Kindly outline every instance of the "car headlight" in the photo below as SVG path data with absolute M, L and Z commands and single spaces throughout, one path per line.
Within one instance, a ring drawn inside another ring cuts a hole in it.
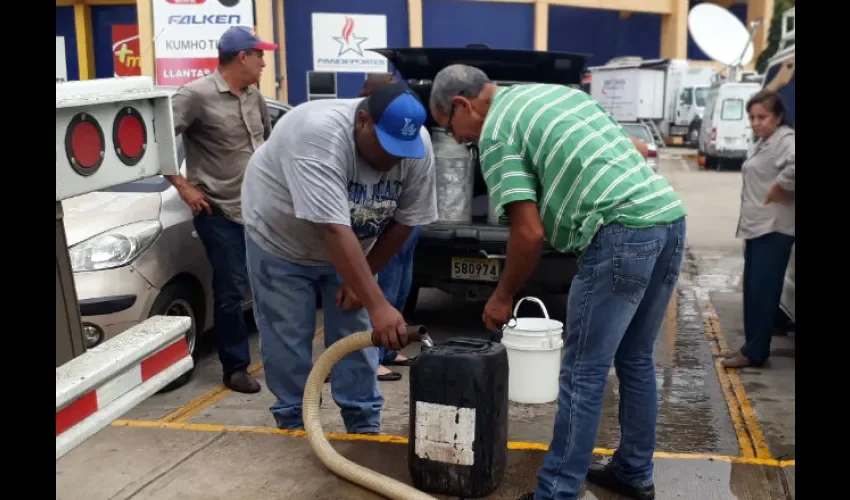
M 111 229 L 74 245 L 69 248 L 69 255 L 73 272 L 80 272 L 102 270 L 125 266 L 133 261 L 152 245 L 161 232 L 163 226 L 157 221 L 152 220 L 133 223 Z

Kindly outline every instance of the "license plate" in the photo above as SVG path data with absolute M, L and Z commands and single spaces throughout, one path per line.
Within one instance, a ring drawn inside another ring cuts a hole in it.
M 495 259 L 457 258 L 452 258 L 451 263 L 451 275 L 452 279 L 479 281 L 498 282 L 501 269 L 499 260 Z

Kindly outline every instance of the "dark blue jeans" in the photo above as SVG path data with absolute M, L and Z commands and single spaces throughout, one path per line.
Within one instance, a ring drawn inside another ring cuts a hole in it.
M 378 274 L 378 282 L 387 300 L 402 313 L 411 288 L 413 279 L 413 271 L 414 255 L 420 232 L 420 226 L 415 226 L 407 240 L 399 251 Z M 379 360 L 382 365 L 392 362 L 397 356 L 398 352 L 379 347 Z
M 303 429 L 302 401 L 306 382 L 313 365 L 312 353 L 316 326 L 316 289 L 321 290 L 324 318 L 324 338 L 326 347 L 353 333 L 372 329 L 366 308 L 351 312 L 344 312 L 336 306 L 336 294 L 343 280 L 332 265 L 318 266 L 306 266 L 280 258 L 266 251 L 248 236 L 246 242 L 249 274 L 253 292 L 255 317 L 259 331 L 267 386 L 277 399 L 270 409 L 279 429 Z M 352 433 L 380 432 L 381 423 L 380 412 L 384 401 L 379 388 L 376 373 L 378 369 L 378 354 L 376 348 L 368 348 L 347 355 L 332 368 L 330 382 L 333 399 L 339 407 L 347 432 Z
M 213 209 L 213 213 L 208 216 L 204 210 L 194 218 L 194 225 L 197 233 L 205 248 L 213 273 L 214 333 L 225 382 L 233 374 L 240 371 L 246 371 L 250 363 L 248 330 L 245 322 L 242 305 L 250 290 L 247 276 L 245 243 L 243 226 L 224 217 L 219 209 Z
M 654 359 L 654 346 L 680 273 L 685 247 L 685 218 L 672 223 L 641 229 L 628 228 L 617 224 L 604 225 L 581 258 L 567 300 L 567 329 L 560 378 L 560 389 L 553 438 L 538 475 L 535 500 L 576 500 L 591 461 L 603 403 L 603 396 L 610 367 L 614 364 L 619 382 L 619 416 L 621 439 L 612 461 L 615 473 L 623 480 L 637 486 L 652 484 L 658 406 Z
M 768 360 L 775 321 L 779 308 L 789 257 L 795 238 L 785 234 L 774 232 L 752 239 L 745 240 L 745 260 L 743 278 L 743 303 L 745 343 L 740 352 L 754 364 L 761 364 Z

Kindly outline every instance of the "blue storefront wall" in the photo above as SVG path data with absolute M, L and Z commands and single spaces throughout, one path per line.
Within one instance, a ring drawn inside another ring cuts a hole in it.
M 136 5 L 116 5 L 112 6 L 91 6 L 92 31 L 95 65 L 95 73 L 97 78 L 114 77 L 114 62 L 112 50 L 112 26 L 116 24 L 138 24 Z M 140 48 L 144 53 L 152 48 L 144 46 Z
M 79 80 L 79 64 L 77 50 L 73 7 L 56 7 L 56 36 L 63 36 L 65 44 L 65 52 L 68 80 Z
M 461 47 L 471 44 L 485 44 L 493 48 L 508 49 L 534 49 L 534 8 L 533 4 L 470 1 L 466 0 L 423 0 L 423 47 Z
M 698 46 L 689 33 L 688 38 L 688 45 L 687 50 L 688 58 L 694 60 L 707 60 L 709 59 Z M 729 9 L 740 21 L 746 25 L 747 15 L 747 4 L 733 4 Z M 690 0 L 690 7 L 692 8 L 696 5 L 703 2 L 699 0 Z
M 312 26 L 311 17 L 313 13 L 382 14 L 387 16 L 387 43 L 392 47 L 409 47 L 408 13 L 406 0 L 284 0 L 287 71 L 288 82 L 283 83 L 287 85 L 289 102 L 294 105 L 307 101 L 307 72 L 312 70 L 313 63 L 312 54 Z M 365 73 L 337 73 L 337 95 L 342 98 L 355 97 L 363 84 L 365 77 Z
M 620 19 L 619 12 L 611 10 L 599 10 L 570 7 L 551 6 L 549 10 L 549 50 L 590 54 L 589 66 L 602 65 L 612 58 L 624 56 L 639 56 L 647 59 L 660 58 L 661 16 L 657 14 L 633 13 L 626 19 Z

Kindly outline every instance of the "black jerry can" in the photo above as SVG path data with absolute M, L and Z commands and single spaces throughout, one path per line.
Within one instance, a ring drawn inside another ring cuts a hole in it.
M 485 340 L 466 338 L 456 338 L 429 348 L 425 347 L 410 369 L 410 413 L 409 467 L 413 486 L 421 491 L 459 497 L 485 497 L 498 488 L 505 474 L 507 457 L 508 389 L 508 363 L 507 352 L 502 344 Z

